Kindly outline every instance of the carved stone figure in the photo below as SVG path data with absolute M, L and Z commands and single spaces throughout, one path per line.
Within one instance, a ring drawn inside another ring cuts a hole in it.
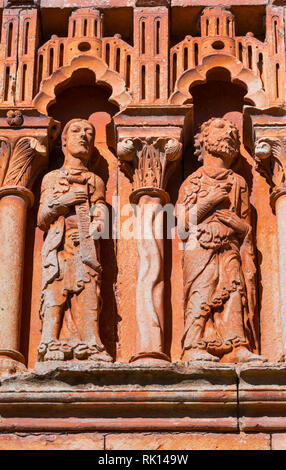
M 185 327 L 182 341 L 183 349 L 182 357 L 184 361 L 200 360 L 209 361 L 218 361 L 221 357 L 223 362 L 245 362 L 264 359 L 251 351 L 258 349 L 254 321 L 256 305 L 256 271 L 250 222 L 248 189 L 244 179 L 230 169 L 239 152 L 239 137 L 237 128 L 228 121 L 220 118 L 213 118 L 203 124 L 195 139 L 196 154 L 204 165 L 187 178 L 180 190 L 177 210 L 179 235 L 185 243 L 183 265 L 185 311 Z
M 65 159 L 63 167 L 47 174 L 43 179 L 38 220 L 39 227 L 47 233 L 42 250 L 42 286 L 40 312 L 42 320 L 42 336 L 38 352 L 40 361 L 55 360 L 82 359 L 108 362 L 113 361 L 101 342 L 99 330 L 99 319 L 101 308 L 101 297 L 100 293 L 101 273 L 98 239 L 103 230 L 106 218 L 105 189 L 103 181 L 96 175 L 88 170 L 88 163 L 92 152 L 95 130 L 91 123 L 82 119 L 74 119 L 66 124 L 62 134 L 62 143 Z

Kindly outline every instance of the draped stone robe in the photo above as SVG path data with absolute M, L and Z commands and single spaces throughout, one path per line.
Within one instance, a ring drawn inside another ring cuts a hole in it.
M 105 189 L 103 181 L 96 175 L 88 171 L 84 171 L 63 168 L 47 173 L 43 180 L 38 219 L 38 226 L 47 233 L 42 250 L 42 285 L 40 315 L 43 320 L 47 308 L 62 305 L 66 302 L 65 313 L 60 338 L 65 340 L 70 344 L 77 343 L 80 339 L 73 316 L 69 299 L 73 298 L 73 303 L 80 300 L 79 294 L 86 289 L 84 308 L 94 311 L 94 321 L 98 322 L 99 313 L 101 309 L 100 283 L 101 271 L 101 266 L 99 262 L 99 241 L 94 242 L 90 237 L 90 243 L 94 245 L 93 259 L 87 264 L 81 249 L 80 243 L 74 243 L 72 235 L 75 231 L 79 231 L 79 222 L 75 206 L 65 206 L 60 200 L 61 195 L 70 191 L 83 190 L 87 191 L 89 196 L 87 204 L 88 213 L 91 206 L 101 203 L 105 205 Z M 98 335 L 97 343 L 99 351 L 104 349 Z
M 212 188 L 217 188 L 221 184 L 231 183 L 231 188 L 228 201 L 219 204 L 207 213 L 197 225 L 190 226 L 189 235 L 184 245 L 183 268 L 185 328 L 182 341 L 184 350 L 195 348 L 204 349 L 213 354 L 220 356 L 231 351 L 234 346 L 244 346 L 251 350 L 257 348 L 254 321 L 256 298 L 255 269 L 251 229 L 250 224 L 248 231 L 244 237 L 218 219 L 216 213 L 217 209 L 226 209 L 232 211 L 245 221 L 249 223 L 249 201 L 247 185 L 244 179 L 229 169 L 207 169 L 202 167 L 190 176 L 183 184 L 180 190 L 178 203 L 184 205 L 187 211 L 191 205 L 203 202 Z

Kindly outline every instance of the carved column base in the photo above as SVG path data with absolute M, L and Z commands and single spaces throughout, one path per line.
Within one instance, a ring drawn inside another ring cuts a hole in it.
M 17 351 L 15 350 L 10 350 L 0 349 L 0 375 L 7 374 L 13 374 L 27 370 L 24 363 L 25 359 L 23 355 Z
M 159 198 L 162 205 L 162 206 L 168 203 L 170 200 L 169 194 L 167 192 L 160 188 L 150 187 L 143 187 L 135 190 L 131 192 L 129 199 L 131 204 L 137 204 L 142 196 L 147 196 Z
M 164 353 L 156 352 L 142 352 L 132 356 L 129 361 L 130 363 L 135 362 L 137 363 L 135 364 L 156 365 L 165 364 L 171 362 L 170 358 L 165 354 Z

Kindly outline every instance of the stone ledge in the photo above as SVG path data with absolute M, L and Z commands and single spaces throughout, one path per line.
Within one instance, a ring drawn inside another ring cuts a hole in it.
M 258 432 L 275 431 L 286 429 L 286 363 L 269 363 L 259 367 L 254 364 L 244 365 L 237 368 L 239 383 L 238 395 L 239 399 L 239 425 L 241 430 L 246 431 L 254 431 Z
M 0 431 L 45 431 L 79 429 L 83 431 L 116 430 L 132 431 L 137 430 L 202 430 L 237 431 L 236 399 L 237 395 L 237 380 L 234 366 L 204 364 L 187 366 L 183 364 L 174 364 L 153 367 L 123 364 L 100 365 L 82 361 L 67 363 L 37 363 L 35 370 L 0 379 Z
M 234 432 L 242 431 L 259 432 L 282 431 L 286 429 L 286 363 L 248 364 L 240 365 L 199 363 L 190 365 L 179 363 L 153 367 L 134 364 L 115 363 L 105 365 L 82 361 L 65 363 L 37 363 L 34 370 L 18 373 L 12 376 L 2 377 L 0 381 L 0 432 L 38 432 L 68 431 L 74 429 L 84 432 L 95 431 L 160 431 L 185 431 Z

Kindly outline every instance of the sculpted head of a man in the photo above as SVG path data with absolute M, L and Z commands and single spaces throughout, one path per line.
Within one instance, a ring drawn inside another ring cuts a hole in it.
M 62 135 L 62 147 L 66 158 L 71 157 L 78 158 L 87 163 L 91 155 L 94 142 L 95 132 L 94 126 L 88 121 L 84 119 L 73 119 L 66 124 L 63 130 Z
M 237 127 L 227 120 L 220 118 L 212 118 L 203 124 L 199 133 L 195 137 L 195 146 L 196 150 L 195 154 L 199 160 L 203 160 L 205 151 L 214 156 L 219 157 L 231 163 L 234 161 L 239 152 L 240 144 L 239 139 L 239 135 Z

